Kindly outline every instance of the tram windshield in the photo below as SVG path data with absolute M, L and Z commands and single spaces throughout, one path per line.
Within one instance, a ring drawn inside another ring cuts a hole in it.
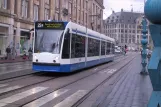
M 34 51 L 35 53 L 48 52 L 55 54 L 59 54 L 60 52 L 61 43 L 63 34 L 63 30 L 53 30 L 43 29 L 39 29 L 35 31 L 35 40 Z

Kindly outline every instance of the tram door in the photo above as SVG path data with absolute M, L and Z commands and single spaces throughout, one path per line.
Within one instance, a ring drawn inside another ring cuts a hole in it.
M 85 67 L 85 42 L 86 44 L 85 40 L 85 36 L 84 36 L 77 34 L 72 34 L 71 43 L 71 70 L 77 70 Z

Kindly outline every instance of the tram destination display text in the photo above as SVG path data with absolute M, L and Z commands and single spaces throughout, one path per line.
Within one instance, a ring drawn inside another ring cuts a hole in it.
M 35 24 L 35 28 L 38 29 L 51 29 L 64 30 L 65 26 L 64 28 L 64 23 L 60 22 L 36 22 Z

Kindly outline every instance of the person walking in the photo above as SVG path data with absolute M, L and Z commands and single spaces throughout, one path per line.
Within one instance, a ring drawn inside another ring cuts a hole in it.
M 126 55 L 127 51 L 127 46 L 125 44 L 124 51 L 124 55 Z
M 25 47 L 23 51 L 24 53 L 23 58 L 24 60 L 27 59 L 27 51 Z
M 9 45 L 6 49 L 6 53 L 7 53 L 6 59 L 11 59 L 11 49 Z
M 31 60 L 32 58 L 32 48 L 30 47 L 28 51 L 29 54 L 28 59 Z

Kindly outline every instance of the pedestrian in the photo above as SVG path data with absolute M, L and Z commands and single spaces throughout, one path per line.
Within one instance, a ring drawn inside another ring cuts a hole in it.
M 23 59 L 26 59 L 27 57 L 27 51 L 25 47 L 23 51 L 24 52 Z
M 12 59 L 15 60 L 15 58 L 17 55 L 17 53 L 15 47 L 13 46 L 11 51 Z
M 9 45 L 6 49 L 6 53 L 7 53 L 6 59 L 10 59 L 11 57 L 11 49 Z
M 28 59 L 31 60 L 32 58 L 32 48 L 30 47 L 28 51 L 29 54 Z

